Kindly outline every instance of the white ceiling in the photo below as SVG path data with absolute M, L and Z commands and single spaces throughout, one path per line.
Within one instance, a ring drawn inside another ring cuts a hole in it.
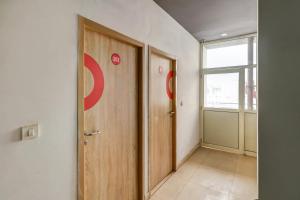
M 225 37 L 231 37 L 256 32 L 257 30 L 257 0 L 153 0 L 158 4 L 192 34 L 199 40 L 212 40 L 222 38 L 224 38 L 220 35 L 224 33 L 229 34 Z

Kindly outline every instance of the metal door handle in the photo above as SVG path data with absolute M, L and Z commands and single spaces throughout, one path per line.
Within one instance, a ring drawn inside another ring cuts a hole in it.
M 98 130 L 94 132 L 84 132 L 84 135 L 87 136 L 93 136 L 97 135 L 101 133 L 100 130 Z
M 175 111 L 170 111 L 169 114 L 171 115 L 175 114 Z

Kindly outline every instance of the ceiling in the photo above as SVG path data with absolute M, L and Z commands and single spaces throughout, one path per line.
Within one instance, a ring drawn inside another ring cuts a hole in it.
M 184 27 L 199 40 L 212 40 L 226 37 L 230 37 L 257 32 L 257 0 L 153 0 L 174 18 Z M 228 35 L 222 36 L 220 35 L 225 33 Z

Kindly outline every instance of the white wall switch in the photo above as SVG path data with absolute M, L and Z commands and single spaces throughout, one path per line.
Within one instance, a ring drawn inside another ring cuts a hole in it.
M 21 129 L 21 140 L 28 140 L 36 138 L 39 136 L 39 126 L 36 122 L 36 124 L 29 125 L 27 126 L 23 126 Z

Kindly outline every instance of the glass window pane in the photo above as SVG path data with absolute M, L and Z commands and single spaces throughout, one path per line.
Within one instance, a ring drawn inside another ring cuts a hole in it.
M 256 38 L 254 38 L 253 47 L 253 64 L 257 64 L 257 42 Z
M 247 65 L 248 63 L 248 39 L 240 39 L 238 40 L 228 41 L 215 44 L 211 44 L 205 45 L 204 50 L 204 68 L 216 68 L 221 67 L 232 66 Z
M 254 69 L 245 69 L 245 110 L 256 110 L 257 96 L 257 91 L 256 72 L 256 68 L 252 68 Z M 252 72 L 252 76 L 249 75 L 249 72 Z M 252 77 L 252 82 L 248 79 Z
M 227 73 L 225 74 L 209 74 L 205 75 L 204 80 L 204 105 L 205 107 L 216 108 L 223 108 L 238 109 L 239 107 L 239 73 Z
M 256 77 L 257 79 L 256 72 L 257 74 L 256 69 L 255 67 L 253 70 L 253 83 L 254 81 L 253 86 L 253 110 L 256 110 L 257 100 L 257 86 Z

